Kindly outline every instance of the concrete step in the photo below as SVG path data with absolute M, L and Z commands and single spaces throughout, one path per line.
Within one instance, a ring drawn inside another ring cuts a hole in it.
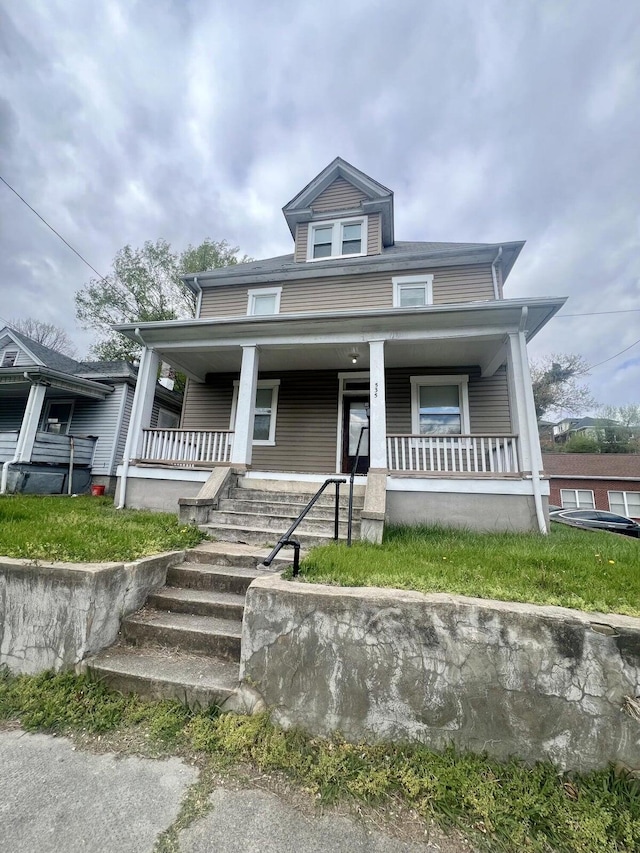
M 223 565 L 256 569 L 269 554 L 271 549 L 241 542 L 225 541 L 219 542 L 205 542 L 196 548 L 187 551 L 186 558 L 188 562 Z M 273 561 L 272 570 L 280 570 L 292 561 L 291 552 L 281 552 Z
M 110 687 L 123 693 L 134 693 L 149 700 L 176 699 L 192 707 L 222 706 L 234 693 L 239 681 L 239 668 L 237 663 L 214 657 L 190 654 L 164 648 L 114 645 L 86 661 L 87 670 Z
M 241 567 L 190 562 L 186 562 L 170 568 L 167 573 L 167 583 L 169 587 L 233 594 L 244 596 L 252 580 L 264 573 L 255 570 Z
M 209 523 L 205 525 L 200 525 L 200 529 L 215 539 L 225 542 L 266 545 L 267 551 L 274 546 L 279 538 L 285 531 L 284 529 L 272 530 L 259 527 L 254 527 L 225 524 Z M 331 537 L 317 533 L 296 532 L 295 537 L 300 543 L 303 549 L 307 549 L 333 541 Z M 292 561 L 293 551 L 289 547 L 286 552 L 290 555 L 290 559 L 286 561 L 289 565 Z M 342 541 L 346 537 L 341 537 Z
M 211 616 L 223 619 L 241 621 L 243 616 L 245 599 L 245 595 L 226 592 L 222 592 L 198 589 L 167 586 L 149 595 L 146 607 L 177 613 L 189 613 L 202 616 Z
M 292 524 L 298 516 L 282 514 L 265 514 L 258 512 L 237 512 L 216 510 L 209 513 L 208 525 L 229 525 L 235 527 L 260 528 L 274 531 L 276 541 Z M 332 539 L 334 533 L 334 520 L 319 519 L 311 517 L 305 517 L 301 522 L 295 533 L 316 533 Z M 346 537 L 347 533 L 347 521 L 339 521 L 339 534 Z M 354 517 L 353 524 L 354 530 L 359 531 L 359 520 Z
M 304 508 L 304 504 L 297 504 L 283 501 L 273 502 L 259 500 L 232 498 L 219 500 L 218 511 L 223 512 L 242 512 L 257 513 L 267 516 L 286 516 L 295 519 Z M 333 521 L 335 517 L 335 506 L 323 506 L 313 505 L 306 518 L 317 520 L 324 520 Z M 339 507 L 339 519 L 346 522 L 347 518 L 348 508 L 346 504 Z M 354 505 L 354 518 L 359 516 L 362 510 Z
M 240 651 L 242 622 L 208 616 L 201 616 L 184 613 L 170 613 L 163 611 L 144 609 L 122 620 L 121 632 L 124 641 L 136 645 L 149 645 L 177 648 L 182 651 L 212 655 L 228 660 L 240 660 Z
M 284 490 L 268 490 L 256 489 L 245 486 L 230 488 L 228 498 L 236 500 L 253 500 L 271 503 L 289 503 L 303 508 L 315 494 L 316 489 L 308 493 L 298 492 L 292 492 Z M 325 492 L 321 495 L 315 505 L 321 507 L 333 507 L 335 503 L 335 486 L 329 486 Z M 340 507 L 348 507 L 348 485 L 342 485 L 340 489 Z M 354 492 L 354 506 L 362 507 L 364 503 L 364 492 L 361 486 L 359 492 Z

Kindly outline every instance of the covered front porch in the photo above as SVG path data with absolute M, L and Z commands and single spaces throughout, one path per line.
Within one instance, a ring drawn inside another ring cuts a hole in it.
M 434 495 L 460 495 L 454 514 L 460 524 L 466 513 L 471 527 L 487 506 L 486 527 L 500 530 L 510 497 L 524 504 L 520 519 L 505 526 L 546 530 L 546 483 L 541 478 L 541 462 L 526 353 L 526 337 L 546 319 L 552 309 L 547 302 L 533 306 L 492 303 L 396 312 L 366 312 L 358 318 L 332 315 L 331 330 L 325 317 L 279 317 L 155 324 L 137 328 L 146 344 L 121 478 L 178 480 L 187 471 L 192 482 L 201 482 L 206 472 L 223 465 L 259 478 L 317 479 L 351 471 L 385 483 L 376 513 L 389 521 L 408 513 L 401 507 L 412 505 L 412 521 L 446 521 L 433 507 L 452 503 Z M 189 379 L 180 430 L 150 429 L 148 398 L 160 358 L 186 373 Z

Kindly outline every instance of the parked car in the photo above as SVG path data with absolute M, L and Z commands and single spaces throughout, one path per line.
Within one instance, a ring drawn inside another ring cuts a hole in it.
M 629 518 L 611 512 L 598 510 L 558 510 L 550 512 L 550 519 L 570 525 L 592 529 L 600 529 L 620 533 L 634 537 L 640 538 L 640 524 Z

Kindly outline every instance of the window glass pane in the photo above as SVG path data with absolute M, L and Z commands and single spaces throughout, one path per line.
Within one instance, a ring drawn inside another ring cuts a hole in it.
M 365 405 L 352 403 L 349 408 L 349 448 L 348 452 L 349 456 L 356 456 L 362 428 L 369 426 Z M 369 433 L 366 429 L 362 434 L 362 438 L 360 442 L 360 456 L 368 456 Z
M 357 240 L 358 242 L 361 238 L 361 227 L 362 227 L 360 223 L 353 224 L 343 225 L 343 241 L 352 241 Z
M 265 441 L 269 440 L 270 434 L 273 388 L 258 388 L 256 394 L 255 416 L 254 423 L 253 440 L 261 440 Z
M 625 511 L 624 495 L 623 492 L 609 492 L 609 500 L 610 510 L 615 513 L 626 514 Z
M 356 224 L 344 225 L 342 227 L 342 248 L 341 252 L 343 255 L 350 254 L 356 254 L 361 252 L 361 237 L 362 227 L 360 223 Z
M 591 509 L 595 508 L 594 497 L 592 490 L 578 490 L 577 495 L 579 508 L 584 508 Z
M 361 241 L 343 241 L 342 246 L 342 254 L 345 255 L 353 254 L 357 254 L 361 252 Z
M 405 286 L 399 287 L 399 293 L 400 307 L 421 307 L 426 305 L 426 294 L 425 287 L 421 285 L 413 287 Z
M 327 244 L 315 244 L 313 250 L 313 258 L 330 257 L 331 255 L 331 244 L 330 242 Z
M 51 403 L 47 415 L 47 420 L 43 428 L 47 432 L 59 434 L 67 434 L 71 415 L 72 407 L 72 403 Z
M 268 294 L 266 295 L 253 295 L 252 312 L 255 315 L 274 314 L 276 309 L 276 294 Z
M 627 504 L 627 511 L 624 515 L 629 515 L 634 518 L 640 516 L 640 492 L 626 492 Z
M 461 414 L 459 400 L 459 385 L 437 385 L 433 386 L 419 386 L 419 430 L 421 435 L 454 434 L 462 433 Z
M 576 495 L 574 490 L 561 490 L 561 504 L 564 509 L 577 509 L 577 500 Z

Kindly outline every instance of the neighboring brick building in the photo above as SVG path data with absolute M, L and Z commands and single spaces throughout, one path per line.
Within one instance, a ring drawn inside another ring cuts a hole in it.
M 545 474 L 550 480 L 550 504 L 570 508 L 607 510 L 640 520 L 640 454 L 594 454 L 572 453 L 547 453 L 542 455 Z

